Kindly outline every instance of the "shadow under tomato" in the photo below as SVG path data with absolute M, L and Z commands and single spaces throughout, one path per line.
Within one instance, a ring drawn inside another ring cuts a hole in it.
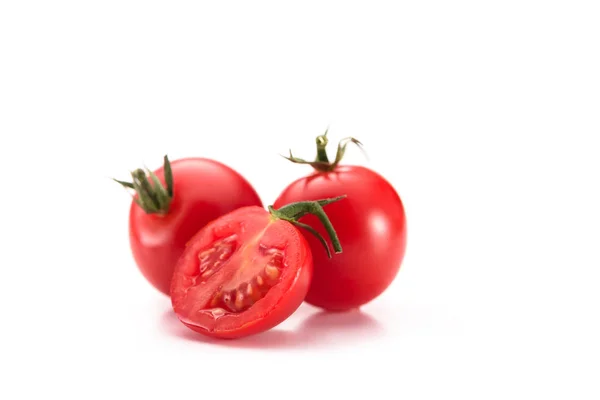
M 279 348 L 302 349 L 309 347 L 332 347 L 351 344 L 371 339 L 384 331 L 382 325 L 372 316 L 357 309 L 344 312 L 336 312 L 318 311 L 309 315 L 295 330 L 284 330 L 277 327 L 263 333 L 233 340 L 224 340 L 211 338 L 197 333 L 184 326 L 177 318 L 171 310 L 166 310 L 161 319 L 161 325 L 168 334 L 190 341 L 220 345 L 225 347 L 259 349 Z

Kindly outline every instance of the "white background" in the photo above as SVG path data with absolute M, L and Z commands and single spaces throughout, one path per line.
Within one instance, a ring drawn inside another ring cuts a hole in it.
M 78 1 L 7 1 L 0 2 L 1 267 L 0 272 L 0 399 L 83 398 L 322 398 L 467 399 L 548 398 L 591 399 L 600 397 L 600 288 L 600 146 L 600 13 L 597 1 L 479 1 L 351 2 L 307 1 L 294 3 L 254 1 L 236 2 Z M 301 156 L 313 157 L 313 139 L 329 126 L 332 140 L 352 135 L 363 141 L 370 159 L 351 149 L 346 162 L 364 164 L 386 176 L 402 196 L 408 214 L 409 242 L 402 270 L 388 291 L 357 313 L 325 315 L 306 305 L 274 331 L 245 340 L 215 344 L 189 333 L 170 313 L 170 302 L 146 283 L 132 262 L 127 240 L 128 195 L 109 178 L 127 178 L 127 171 L 142 165 L 159 167 L 162 154 L 216 158 L 239 170 L 258 190 L 264 203 L 269 205 L 289 182 L 310 172 L 307 167 L 290 165 L 278 155 L 291 147 Z

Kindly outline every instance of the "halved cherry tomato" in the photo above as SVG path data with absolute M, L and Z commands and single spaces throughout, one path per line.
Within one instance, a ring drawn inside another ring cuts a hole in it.
M 209 222 L 231 211 L 244 206 L 262 206 L 260 198 L 248 181 L 233 169 L 219 162 L 203 158 L 184 158 L 170 162 L 165 155 L 164 166 L 153 172 L 138 169 L 132 172 L 132 183 L 117 181 L 136 192 L 130 208 L 129 221 L 129 234 L 131 250 L 137 265 L 145 278 L 158 290 L 168 295 L 174 267 L 190 238 Z
M 259 207 L 242 207 L 210 223 L 194 236 L 176 265 L 171 287 L 171 298 L 174 311 L 180 320 L 189 328 L 205 335 L 221 338 L 235 338 L 258 333 L 274 327 L 294 312 L 305 298 L 312 275 L 312 254 L 306 241 L 296 226 L 295 220 L 306 212 L 297 204 L 269 212 Z M 336 237 L 334 241 L 337 253 L 341 251 Z M 321 208 L 316 201 L 309 208 Z M 320 202 L 323 206 L 338 199 Z M 320 214 L 325 224 L 329 223 L 327 217 Z

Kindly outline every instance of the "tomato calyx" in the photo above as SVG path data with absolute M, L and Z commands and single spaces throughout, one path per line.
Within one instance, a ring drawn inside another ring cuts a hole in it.
M 361 142 L 355 138 L 351 137 L 344 138 L 339 141 L 335 159 L 333 162 L 330 161 L 327 154 L 326 148 L 329 142 L 327 136 L 328 131 L 327 129 L 323 135 L 319 135 L 316 139 L 317 151 L 317 155 L 314 161 L 309 161 L 293 156 L 291 149 L 289 151 L 289 156 L 282 156 L 293 163 L 312 165 L 311 166 L 319 172 L 329 172 L 334 170 L 342 160 L 343 158 L 348 144 L 352 143 L 358 146 L 364 152 Z
M 164 186 L 155 173 L 146 168 L 146 170 L 139 168 L 131 172 L 132 182 L 121 181 L 116 179 L 112 179 L 127 189 L 133 189 L 137 195 L 133 200 L 148 214 L 166 214 L 173 198 L 173 176 L 171 166 L 166 154 L 163 163 L 165 182 Z
M 313 201 L 305 201 L 290 203 L 276 210 L 272 205 L 268 207 L 270 214 L 275 218 L 287 221 L 299 228 L 305 229 L 316 237 L 322 243 L 326 250 L 328 257 L 331 259 L 332 255 L 326 240 L 310 225 L 299 222 L 299 219 L 308 214 L 313 214 L 318 218 L 325 228 L 332 243 L 335 254 L 342 253 L 342 247 L 336 232 L 323 207 L 329 204 L 336 202 L 345 198 L 347 196 L 343 195 L 338 197 Z

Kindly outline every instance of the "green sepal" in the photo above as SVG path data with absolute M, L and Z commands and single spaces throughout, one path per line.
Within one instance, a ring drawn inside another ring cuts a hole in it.
M 330 162 L 326 152 L 326 148 L 328 144 L 328 140 L 327 136 L 328 130 L 326 130 L 324 134 L 317 137 L 316 139 L 317 151 L 317 155 L 314 161 L 310 161 L 293 156 L 291 149 L 289 151 L 289 156 L 281 156 L 292 162 L 299 164 L 307 164 L 311 166 L 316 170 L 320 172 L 326 172 L 333 171 L 343 159 L 347 146 L 351 143 L 356 145 L 366 155 L 362 144 L 359 140 L 352 137 L 342 138 L 338 144 L 335 161 Z
M 167 186 L 167 192 L 168 194 L 172 199 L 173 195 L 173 176 L 170 162 L 167 155 L 165 155 L 163 160 L 165 181 Z
M 173 197 L 173 178 L 171 166 L 167 156 L 165 154 L 164 159 L 164 171 L 166 186 L 162 184 L 156 174 L 149 170 L 137 169 L 131 172 L 132 183 L 115 179 L 113 180 L 128 189 L 133 189 L 136 195 L 133 199 L 147 214 L 167 214 Z

